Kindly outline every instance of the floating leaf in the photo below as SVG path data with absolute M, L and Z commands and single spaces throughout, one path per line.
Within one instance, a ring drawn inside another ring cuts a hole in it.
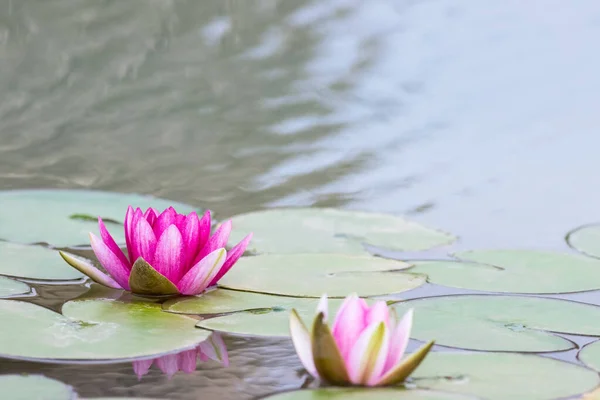
M 72 268 L 64 262 L 56 251 L 38 246 L 31 246 L 9 243 L 0 241 L 0 275 L 4 275 L 35 280 L 54 280 L 61 281 L 82 279 L 84 275 Z
M 29 293 L 31 289 L 27 284 L 7 278 L 0 276 L 0 298 L 6 297 L 10 297 Z
M 561 351 L 576 347 L 573 343 L 543 330 L 570 334 L 593 335 L 600 335 L 600 307 L 587 304 L 555 299 L 518 296 L 472 295 L 459 295 L 424 298 L 396 303 L 397 314 L 402 314 L 410 308 L 415 309 L 415 318 L 412 337 L 424 341 L 435 339 L 436 344 L 474 350 L 535 352 Z
M 249 310 L 272 310 L 277 312 L 288 311 L 297 307 L 308 310 L 312 310 L 313 318 L 318 301 L 315 299 L 297 298 L 238 291 L 223 289 L 215 289 L 199 296 L 188 296 L 171 299 L 164 302 L 162 306 L 163 310 L 174 313 L 195 315 L 228 313 Z M 286 314 L 286 325 L 288 316 Z
M 75 215 L 99 216 L 121 222 L 129 205 L 145 208 L 152 207 L 162 210 L 170 206 L 174 207 L 181 213 L 194 211 L 195 207 L 149 196 L 108 192 L 79 190 L 18 190 L 18 191 L 0 191 L 0 239 L 23 243 L 47 242 L 54 246 L 59 247 L 85 245 L 89 243 L 88 232 L 97 232 L 97 223 L 79 218 L 71 218 Z M 123 227 L 116 226 L 111 232 L 118 243 L 124 243 Z
M 485 291 L 521 293 L 556 293 L 575 292 L 600 289 L 600 260 L 594 259 L 576 254 L 571 254 L 542 251 L 520 250 L 481 250 L 456 253 L 456 257 L 464 261 L 424 261 L 412 262 L 415 266 L 408 271 L 413 272 L 427 274 L 429 282 L 446 286 Z
M 189 317 L 162 312 L 161 305 L 145 301 L 129 302 L 104 299 L 73 301 L 67 302 L 63 307 L 64 316 L 34 304 L 18 301 L 0 300 L 0 318 L 2 325 L 0 332 L 0 355 L 4 357 L 32 359 L 43 361 L 56 360 L 70 360 L 95 361 L 155 356 L 192 347 L 209 337 L 209 332 L 194 328 L 195 320 Z
M 474 400 L 475 398 L 457 394 L 423 390 L 408 390 L 400 388 L 363 389 L 359 388 L 324 388 L 320 389 L 293 391 L 276 394 L 263 398 L 263 400 L 397 400 Z
M 2 399 L 13 400 L 70 400 L 78 398 L 71 387 L 61 382 L 39 375 L 0 375 L 0 392 Z
M 289 337 L 289 314 L 292 309 L 296 309 L 300 316 L 307 321 L 312 321 L 316 314 L 316 310 L 319 300 L 310 298 L 300 298 L 276 296 L 218 289 L 202 296 L 176 299 L 167 301 L 163 305 L 164 309 L 171 312 L 194 314 L 200 315 L 205 314 L 234 313 L 206 319 L 198 322 L 197 326 L 201 328 L 243 335 Z M 336 309 L 340 306 L 343 300 L 339 299 L 329 299 L 330 310 Z M 238 311 L 251 310 L 244 312 Z
M 567 243 L 573 248 L 585 254 L 595 257 L 600 258 L 600 224 L 591 224 L 576 229 L 570 232 L 567 236 Z
M 330 253 L 365 254 L 363 243 L 391 250 L 410 251 L 423 250 L 453 242 L 456 238 L 451 235 L 425 227 L 397 216 L 327 208 L 289 208 L 287 209 L 272 209 L 237 215 L 232 218 L 234 229 L 230 237 L 230 244 L 238 243 L 249 230 L 255 233 L 249 247 L 256 252 L 263 253 L 288 254 L 293 253 Z
M 582 348 L 579 353 L 578 357 L 583 363 L 592 368 L 600 372 L 600 339 L 587 345 Z
M 545 400 L 567 398 L 590 390 L 598 385 L 600 381 L 597 373 L 580 366 L 550 358 L 523 354 L 497 353 L 465 353 L 444 352 L 440 353 L 430 353 L 423 363 L 411 377 L 419 388 L 474 395 L 489 400 L 521 399 L 526 400 Z
M 372 296 L 403 292 L 421 286 L 425 281 L 425 276 L 398 271 L 409 266 L 406 263 L 369 256 L 358 256 L 338 254 L 304 254 L 276 255 L 272 254 L 241 258 L 233 269 L 221 279 L 218 286 L 230 289 L 302 297 L 319 297 L 326 292 L 331 297 L 344 297 L 353 292 L 357 292 L 359 296 Z

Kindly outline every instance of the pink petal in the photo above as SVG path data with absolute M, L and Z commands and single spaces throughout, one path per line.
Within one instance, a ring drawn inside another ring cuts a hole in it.
M 144 217 L 150 225 L 151 226 L 153 226 L 157 218 L 158 213 L 157 210 L 151 207 L 149 208 L 148 208 L 144 214 Z
M 184 245 L 183 265 L 187 268 L 192 266 L 191 264 L 199 249 L 199 219 L 196 212 L 192 212 L 185 218 L 183 226 L 180 230 Z
M 175 224 L 176 216 L 177 214 L 173 207 L 170 207 L 165 210 L 158 216 L 153 228 L 156 238 L 160 238 L 163 232 L 171 225 Z
M 250 233 L 239 243 L 228 252 L 227 258 L 222 268 L 209 285 L 212 286 L 216 284 L 233 266 L 244 253 L 253 235 L 254 234 Z
M 163 233 L 160 237 L 156 246 L 156 251 L 154 257 L 154 261 L 152 265 L 157 271 L 166 277 L 173 283 L 178 282 L 183 273 L 182 268 L 183 270 L 183 242 L 181 234 L 175 225 L 170 225 Z
M 226 367 L 229 366 L 229 361 L 227 349 L 225 344 L 220 334 L 215 332 L 206 340 L 200 343 L 198 347 L 198 356 L 204 361 L 211 359 L 222 363 L 222 365 Z
M 390 347 L 385 366 L 385 372 L 386 372 L 399 364 L 406 350 L 410 338 L 410 334 L 412 327 L 413 313 L 413 309 L 409 309 L 393 331 L 390 340 Z
M 134 220 L 138 223 L 133 227 L 132 244 L 132 255 L 130 253 L 131 265 L 140 257 L 144 258 L 148 263 L 153 264 L 157 243 L 157 241 L 151 226 L 143 216 Z
M 216 250 L 209 254 L 201 260 L 188 271 L 179 282 L 177 286 L 181 294 L 188 295 L 195 295 L 200 293 L 205 290 L 224 264 L 227 252 L 222 248 Z
M 175 219 L 175 224 L 178 228 L 181 232 L 182 231 L 185 223 L 186 217 L 185 215 L 177 213 Z
M 196 258 L 194 263 L 196 263 L 203 258 L 208 254 L 219 248 L 225 248 L 231 231 L 232 225 L 231 221 L 229 220 L 222 224 L 210 238 L 206 244 L 200 251 Z
M 364 322 L 366 313 L 365 307 L 356 294 L 350 294 L 344 301 L 338 311 L 332 327 L 332 332 L 343 359 L 347 362 L 351 350 L 359 336 L 366 326 Z
M 198 230 L 199 230 L 198 247 L 198 251 L 206 245 L 211 233 L 211 213 L 207 210 L 199 221 Z
M 98 222 L 100 233 L 102 240 L 108 247 L 121 261 L 124 265 L 130 269 L 131 265 L 129 261 L 123 252 L 117 244 L 114 239 L 110 234 L 101 218 L 99 216 Z
M 368 311 L 366 315 L 366 325 L 370 325 L 376 322 L 384 322 L 389 329 L 393 328 L 389 326 L 389 309 L 385 301 L 377 301 Z
M 93 234 L 90 232 L 90 240 L 92 248 L 101 265 L 102 265 L 116 282 L 124 289 L 129 290 L 128 280 L 130 271 L 129 266 L 122 263 L 118 256 L 114 254 L 104 242 Z
M 156 359 L 156 364 L 161 371 L 165 374 L 170 380 L 174 374 L 179 370 L 178 361 L 178 354 L 169 354 Z
M 133 361 L 132 363 L 133 365 L 133 369 L 138 378 L 138 380 L 141 380 L 142 376 L 146 375 L 148 372 L 154 360 L 152 359 L 148 359 L 150 360 L 145 360 Z
M 124 230 L 127 250 L 129 258 L 132 259 L 132 228 L 133 224 L 134 210 L 132 206 L 128 206 L 125 218 L 124 225 Z
M 371 386 L 377 383 L 382 376 L 386 361 L 389 345 L 389 331 L 384 323 L 378 322 L 370 325 L 362 332 L 350 352 L 346 365 L 350 379 L 354 384 Z M 376 340 L 381 328 L 384 330 L 381 340 Z
M 197 352 L 196 348 L 191 350 L 187 350 L 177 354 L 178 360 L 178 366 L 179 370 L 183 371 L 188 374 L 194 372 L 197 366 Z

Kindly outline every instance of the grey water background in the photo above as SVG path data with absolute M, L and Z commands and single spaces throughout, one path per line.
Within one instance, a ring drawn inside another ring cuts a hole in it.
M 408 215 L 414 220 L 458 234 L 462 239 L 455 248 L 514 247 L 567 250 L 563 235 L 576 226 L 600 220 L 600 190 L 598 186 L 600 128 L 600 2 L 593 0 L 500 0 L 363 0 L 206 0 L 0 0 L 0 189 L 55 187 L 146 193 L 211 208 L 220 217 L 273 206 L 332 206 Z M 170 381 L 155 371 L 138 383 L 129 365 L 82 367 L 0 361 L 0 372 L 38 371 L 73 384 L 82 396 L 123 395 L 178 399 L 247 398 L 301 386 L 300 367 L 287 341 L 275 347 L 262 342 L 231 338 L 231 369 L 206 364 L 191 376 L 179 374 Z

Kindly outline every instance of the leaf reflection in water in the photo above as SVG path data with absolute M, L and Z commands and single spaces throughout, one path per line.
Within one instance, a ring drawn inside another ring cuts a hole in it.
M 132 362 L 134 371 L 140 381 L 144 375 L 148 374 L 150 368 L 154 363 L 170 380 L 177 371 L 182 371 L 189 374 L 196 370 L 198 359 L 203 362 L 210 360 L 219 361 L 225 367 L 229 366 L 229 360 L 226 346 L 220 334 L 214 332 L 208 339 L 200 343 L 195 349 L 187 350 L 174 354 L 166 355 L 155 359 L 141 360 Z

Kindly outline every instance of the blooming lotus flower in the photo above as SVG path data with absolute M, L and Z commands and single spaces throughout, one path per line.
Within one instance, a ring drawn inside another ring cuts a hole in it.
M 194 349 L 183 351 L 179 353 L 167 355 L 154 359 L 135 361 L 133 363 L 133 368 L 139 380 L 149 372 L 150 367 L 154 364 L 170 379 L 173 375 L 179 371 L 189 374 L 195 371 L 197 366 L 197 360 L 205 361 L 212 360 L 221 362 L 224 367 L 229 366 L 228 353 L 224 342 L 221 336 L 217 333 L 213 333 L 209 338 L 201 343 Z
M 90 232 L 91 246 L 100 263 L 108 273 L 109 276 L 84 260 L 64 252 L 59 252 L 64 260 L 96 282 L 112 288 L 128 290 L 136 294 L 149 295 L 196 295 L 218 282 L 231 268 L 244 252 L 253 234 L 247 236 L 227 253 L 225 249 L 231 229 L 231 221 L 225 221 L 211 237 L 211 217 L 208 210 L 201 219 L 194 211 L 187 215 L 179 214 L 171 207 L 159 214 L 151 207 L 144 212 L 139 208 L 134 210 L 131 206 L 127 210 L 124 225 L 128 258 L 122 251 L 106 228 L 102 219 L 98 218 L 100 238 Z
M 354 294 L 347 297 L 341 306 L 330 329 L 326 322 L 328 312 L 327 297 L 323 295 L 317 309 L 317 314 L 310 334 L 294 309 L 290 317 L 290 333 L 297 353 L 306 370 L 313 376 L 335 385 L 383 386 L 397 384 L 406 379 L 421 363 L 433 345 L 432 340 L 402 361 L 409 340 L 412 323 L 413 310 L 409 310 L 398 323 L 394 310 L 390 311 L 385 301 L 378 301 L 370 308 L 365 301 Z

